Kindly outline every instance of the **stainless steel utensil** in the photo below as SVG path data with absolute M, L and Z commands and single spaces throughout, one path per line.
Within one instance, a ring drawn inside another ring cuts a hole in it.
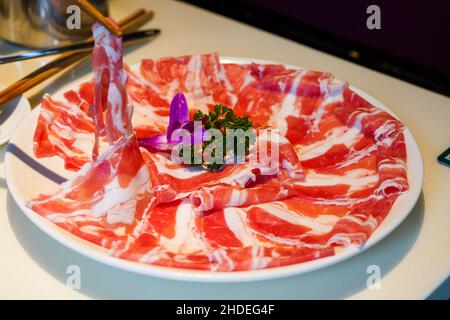
M 91 31 L 90 28 L 94 20 L 88 15 L 81 10 L 81 28 L 69 30 L 66 23 L 69 16 L 67 12 L 67 7 L 77 3 L 73 0 L 0 0 L 0 38 L 13 43 L 32 48 L 52 48 L 66 45 L 80 41 L 90 35 Z M 108 15 L 107 0 L 92 0 L 90 1 L 103 15 Z
M 46 56 L 68 52 L 74 52 L 87 51 L 92 50 L 93 44 L 94 46 L 94 41 L 87 42 L 83 42 L 61 47 L 54 48 L 50 49 L 45 49 L 27 52 L 22 54 L 2 57 L 0 57 L 0 65 L 3 64 L 19 61 L 31 59 Z M 124 44 L 137 41 L 142 40 L 148 37 L 154 36 L 160 33 L 160 29 L 147 29 L 149 30 L 137 31 L 123 35 Z

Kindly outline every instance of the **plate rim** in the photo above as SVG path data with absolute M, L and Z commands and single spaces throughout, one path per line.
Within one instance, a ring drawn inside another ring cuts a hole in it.
M 226 283 L 258 281 L 281 278 L 310 272 L 325 268 L 351 258 L 358 254 L 363 252 L 382 240 L 396 229 L 408 216 L 416 204 L 422 192 L 424 176 L 424 165 L 422 153 L 414 137 L 406 126 L 404 128 L 405 142 L 408 141 L 407 148 L 415 149 L 418 156 L 418 179 L 417 188 L 408 190 L 414 200 L 409 202 L 407 208 L 402 210 L 402 214 L 389 224 L 383 227 L 383 233 L 378 232 L 385 221 L 377 228 L 365 244 L 361 246 L 354 246 L 344 249 L 335 255 L 305 262 L 285 266 L 263 269 L 242 271 L 222 272 L 208 271 L 156 266 L 118 258 L 108 255 L 107 250 L 76 236 L 54 224 L 25 206 L 25 199 L 21 198 L 14 184 L 9 167 L 15 157 L 6 150 L 4 162 L 5 175 L 8 189 L 14 200 L 23 213 L 40 229 L 56 241 L 68 248 L 93 260 L 122 270 L 149 276 L 181 281 Z M 261 64 L 281 64 L 289 68 L 298 69 L 302 67 L 269 60 L 240 57 L 221 56 L 219 60 L 223 63 L 248 63 L 253 62 Z M 398 119 L 395 113 L 374 97 L 360 89 L 350 85 L 350 88 L 374 105 L 386 111 Z M 14 143 L 20 136 L 23 127 L 36 116 L 40 108 L 40 104 L 23 119 L 10 139 L 10 143 Z M 90 78 L 93 74 L 89 73 L 68 84 L 57 89 L 54 94 L 62 93 L 67 88 L 76 86 Z M 71 237 L 76 237 L 81 244 L 73 241 Z M 138 63 L 129 66 L 139 65 Z
M 22 122 L 29 116 L 32 110 L 31 105 L 28 99 L 23 95 L 19 95 L 19 96 L 11 100 L 18 99 L 19 99 L 16 109 L 20 108 L 20 106 L 24 106 L 21 108 L 25 108 L 26 109 L 22 111 L 27 113 L 25 114 L 27 115 L 23 115 L 20 120 L 16 123 L 15 129 L 10 132 L 2 137 L 0 131 L 0 146 L 1 146 L 7 143 L 11 139 L 15 132 L 19 127 L 21 123 Z M 0 84 L 0 90 L 6 89 L 6 85 Z M 7 121 L 9 120 L 5 120 L 5 122 Z M 10 101 L 6 102 L 7 103 Z M 14 110 L 13 113 L 15 112 Z

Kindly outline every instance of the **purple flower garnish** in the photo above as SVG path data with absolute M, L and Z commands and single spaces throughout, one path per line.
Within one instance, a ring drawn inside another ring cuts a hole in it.
M 167 140 L 170 141 L 173 131 L 177 129 L 182 127 L 185 122 L 189 121 L 189 117 L 188 106 L 187 101 L 183 93 L 179 92 L 173 97 L 170 107 L 169 120 L 169 124 L 167 130 Z
M 176 144 L 168 142 L 166 135 L 167 134 L 159 134 L 148 138 L 139 138 L 138 141 L 139 146 L 143 147 L 147 149 L 152 149 L 150 148 L 161 150 L 169 150 Z
M 141 147 L 147 148 L 151 148 L 159 150 L 169 150 L 182 142 L 182 138 L 178 135 L 173 133 L 178 129 L 182 129 L 187 130 L 190 134 L 190 142 L 191 144 L 203 142 L 203 138 L 205 130 L 202 126 L 200 130 L 194 125 L 194 121 L 190 121 L 187 101 L 183 93 L 179 92 L 173 98 L 170 105 L 169 120 L 169 125 L 165 134 L 159 134 L 152 137 L 138 139 L 138 142 Z M 174 141 L 174 136 L 179 138 Z

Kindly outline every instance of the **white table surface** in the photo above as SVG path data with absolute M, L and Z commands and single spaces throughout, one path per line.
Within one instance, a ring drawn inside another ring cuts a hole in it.
M 425 164 L 425 181 L 423 193 L 414 209 L 402 225 L 383 241 L 360 255 L 331 267 L 311 273 L 278 280 L 236 284 L 204 284 L 170 281 L 125 272 L 96 262 L 65 248 L 35 227 L 18 208 L 8 193 L 4 177 L 3 162 L 6 146 L 0 147 L 0 249 L 2 253 L 0 260 L 0 298 L 76 299 L 95 298 L 200 299 L 300 299 L 304 298 L 333 299 L 349 298 L 358 299 L 420 299 L 428 297 L 450 275 L 450 168 L 437 164 L 436 157 L 450 145 L 450 99 L 443 96 L 257 29 L 182 3 L 163 0 L 134 1 L 112 0 L 111 5 L 112 16 L 120 18 L 138 7 L 146 7 L 155 11 L 155 17 L 147 27 L 160 27 L 163 33 L 152 42 L 127 49 L 125 60 L 129 64 L 138 62 L 144 57 L 154 58 L 198 53 L 217 52 L 222 55 L 249 57 L 272 60 L 313 69 L 328 71 L 364 90 L 384 103 L 396 113 L 412 131 L 423 153 Z M 44 92 L 52 93 L 72 79 L 91 71 L 89 65 L 75 71 L 52 79 L 25 94 L 34 107 Z M 0 66 L 0 84 L 9 84 L 47 60 L 43 59 Z M 381 288 L 369 290 L 366 285 L 368 265 L 377 264 L 381 269 Z M 76 290 L 66 287 L 68 265 L 78 265 L 81 269 L 81 290 Z M 15 53 L 19 48 L 0 42 L 0 54 Z

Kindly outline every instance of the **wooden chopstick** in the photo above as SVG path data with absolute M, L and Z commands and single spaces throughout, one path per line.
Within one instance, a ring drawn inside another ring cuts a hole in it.
M 107 19 L 91 4 L 86 0 L 76 0 L 77 2 L 87 14 L 89 14 L 92 18 L 101 23 L 110 31 L 116 36 L 119 37 L 123 36 L 122 35 L 122 31 L 113 24 Z
M 70 53 L 63 54 L 19 80 L 9 86 L 0 92 L 0 108 L 6 102 L 17 97 L 56 74 L 63 70 L 68 70 L 76 66 L 85 61 L 90 55 L 90 51 L 86 52 Z M 153 12 L 140 9 L 120 21 L 119 24 L 124 31 L 133 31 L 151 20 L 154 14 Z M 91 37 L 85 41 L 92 41 L 92 37 Z
M 51 61 L 42 67 L 41 67 L 9 86 L 0 92 L 0 107 L 6 102 L 17 97 L 38 84 L 59 72 L 65 69 L 72 64 L 77 65 L 82 62 L 85 58 L 89 56 L 90 52 L 82 52 L 78 53 L 68 53 L 60 55 L 60 57 Z M 140 9 L 130 15 L 119 22 L 119 25 L 124 27 L 127 26 L 135 20 L 147 13 L 144 9 Z M 92 41 L 94 37 L 90 37 L 85 41 Z

